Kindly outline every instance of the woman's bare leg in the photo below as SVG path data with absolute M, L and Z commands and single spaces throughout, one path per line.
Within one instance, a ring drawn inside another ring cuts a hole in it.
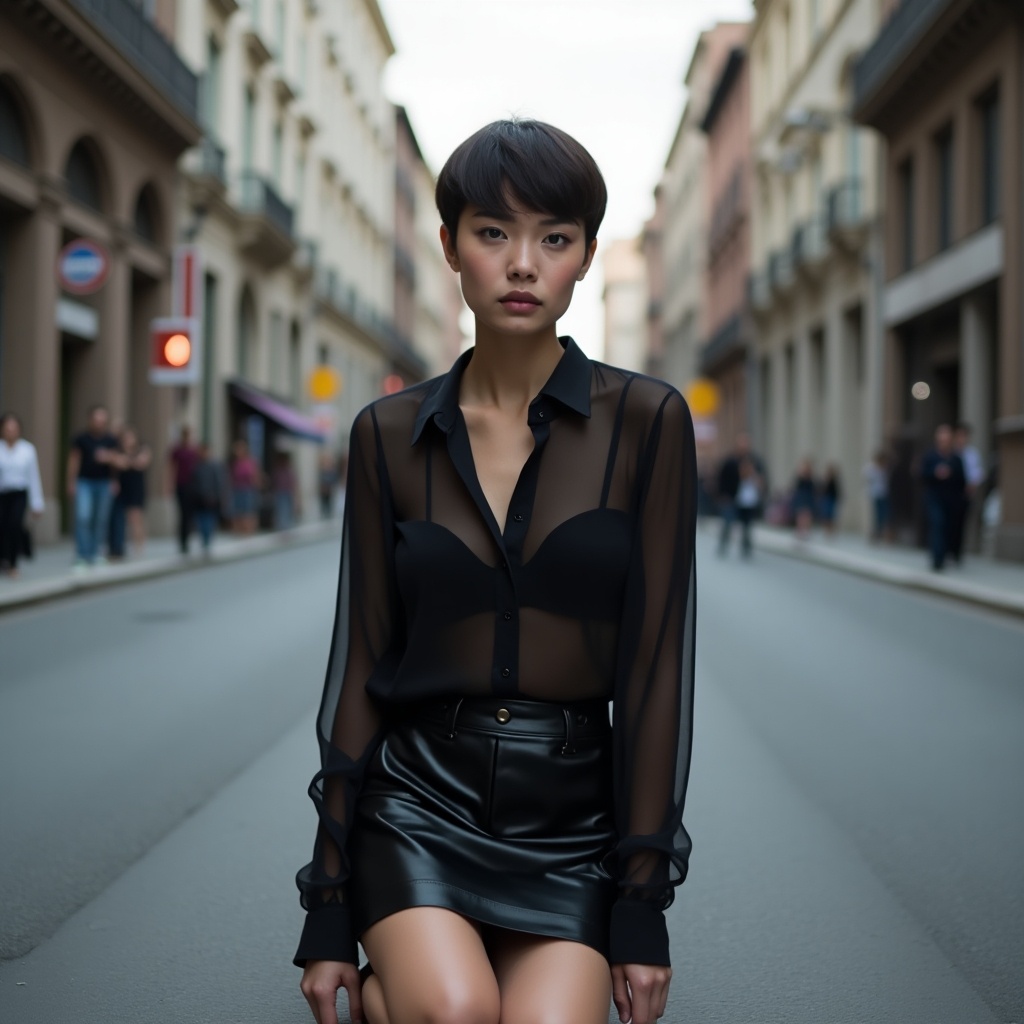
M 386 917 L 369 928 L 360 938 L 375 974 L 366 983 L 365 1007 L 370 1024 L 498 1024 L 501 1009 L 498 985 L 477 926 L 457 913 L 438 907 L 415 907 Z
M 490 945 L 495 974 L 499 985 L 501 1006 L 500 1024 L 537 1024 L 541 1022 L 557 1022 L 561 1024 L 607 1024 L 611 1002 L 611 974 L 607 960 L 594 949 L 578 942 L 547 938 L 502 930 L 492 933 Z

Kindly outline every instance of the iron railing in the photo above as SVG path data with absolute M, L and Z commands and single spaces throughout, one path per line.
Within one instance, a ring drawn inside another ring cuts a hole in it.
M 269 182 L 257 172 L 249 171 L 243 173 L 240 180 L 241 190 L 241 208 L 247 212 L 262 215 L 283 233 L 289 237 L 293 235 L 294 217 L 293 208 L 283 200 Z
M 827 225 L 830 233 L 846 228 L 855 227 L 863 222 L 864 217 L 862 193 L 863 189 L 861 180 L 856 178 L 847 178 L 829 190 L 827 206 Z
M 713 367 L 732 354 L 743 349 L 744 341 L 742 326 L 742 316 L 738 311 L 718 328 L 701 350 L 700 355 L 701 370 L 705 371 Z

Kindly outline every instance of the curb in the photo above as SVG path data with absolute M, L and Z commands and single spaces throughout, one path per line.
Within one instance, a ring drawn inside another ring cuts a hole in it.
M 0 594 L 0 616 L 5 612 L 57 599 L 115 586 L 208 567 L 281 551 L 328 539 L 340 539 L 341 519 L 300 525 L 284 533 L 261 534 L 233 541 L 227 546 L 212 549 L 208 555 L 166 556 L 135 562 L 99 567 L 82 576 L 68 575 L 19 585 L 19 590 Z
M 765 551 L 833 568 L 892 585 L 940 595 L 989 609 L 1024 617 L 1024 593 L 1017 594 L 996 588 L 896 565 L 885 565 L 876 560 L 853 553 L 821 547 L 813 542 L 795 540 L 794 536 L 755 530 L 753 536 L 754 547 Z

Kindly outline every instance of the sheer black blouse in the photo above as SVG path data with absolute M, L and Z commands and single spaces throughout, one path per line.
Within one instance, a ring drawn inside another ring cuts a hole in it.
M 668 942 L 663 913 L 686 874 L 691 842 L 681 822 L 690 759 L 694 654 L 696 462 L 691 418 L 681 395 L 665 382 L 591 361 L 571 340 L 563 337 L 564 355 L 527 412 L 535 446 L 518 479 L 502 533 L 480 487 L 458 398 L 461 376 L 473 353 L 464 353 L 448 374 L 372 403 L 357 416 L 352 429 L 336 619 L 318 725 L 322 766 L 309 787 L 320 818 L 313 858 L 296 876 L 307 918 L 296 960 L 323 959 L 357 962 L 345 892 L 351 882 L 345 841 L 365 766 L 375 750 L 391 706 L 436 696 L 492 694 L 551 700 L 608 699 L 613 702 L 615 809 L 618 843 L 610 862 L 621 888 L 611 919 L 611 962 L 668 964 Z

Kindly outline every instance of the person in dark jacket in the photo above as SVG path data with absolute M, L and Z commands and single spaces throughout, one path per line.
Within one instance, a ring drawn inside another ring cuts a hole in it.
M 193 486 L 195 505 L 195 520 L 199 530 L 203 552 L 208 555 L 219 519 L 226 514 L 229 490 L 227 472 L 222 462 L 211 458 L 209 446 L 204 443 L 197 448 L 198 458 L 193 471 Z
M 751 451 L 751 441 L 748 434 L 742 433 L 736 436 L 735 450 L 724 459 L 719 469 L 717 484 L 717 496 L 722 523 L 717 553 L 722 557 L 728 553 L 732 528 L 738 517 L 737 498 L 741 484 L 741 467 L 744 462 L 749 462 L 752 474 L 758 478 L 761 497 L 764 493 L 764 470 L 760 459 Z M 750 523 L 757 513 L 757 508 L 745 512 L 744 530 L 745 550 L 748 550 Z
M 953 447 L 953 431 L 949 425 L 943 424 L 936 429 L 934 447 L 926 454 L 922 463 L 921 475 L 925 490 L 925 502 L 928 530 L 928 539 L 932 568 L 936 571 L 942 571 L 948 553 L 955 516 L 964 500 L 966 484 L 963 462 Z
M 818 488 L 814 477 L 813 464 L 811 458 L 805 458 L 800 462 L 794 482 L 792 496 L 792 508 L 797 538 L 803 540 L 809 537 L 814 518 L 818 500 Z

